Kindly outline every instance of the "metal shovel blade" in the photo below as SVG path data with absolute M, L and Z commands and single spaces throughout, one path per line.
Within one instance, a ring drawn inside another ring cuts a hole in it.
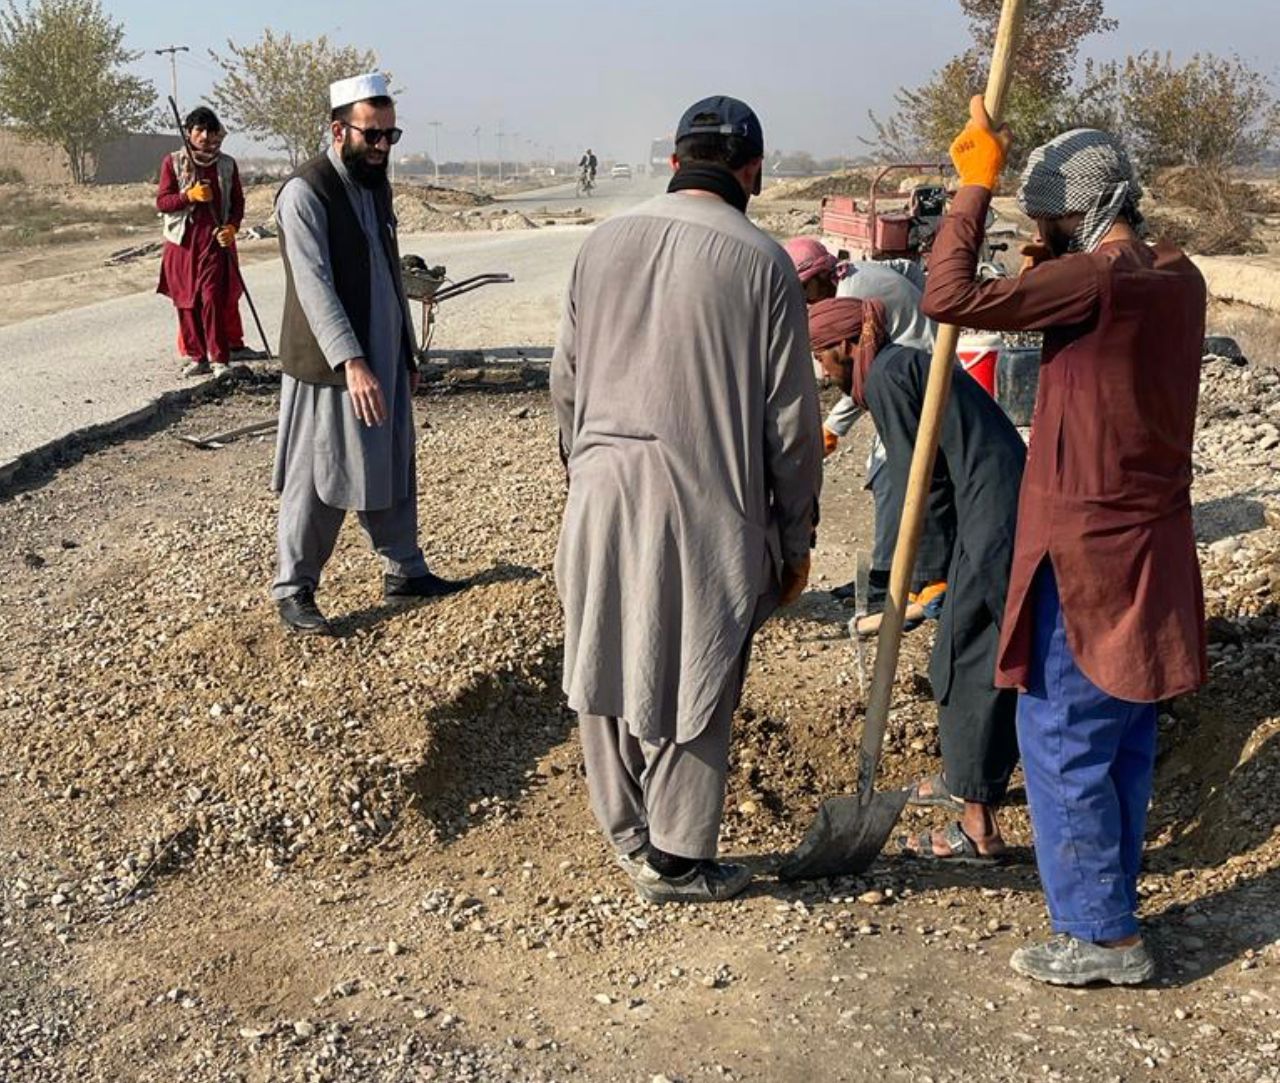
M 787 881 L 816 879 L 860 873 L 870 866 L 883 849 L 906 804 L 908 794 L 906 790 L 876 792 L 865 806 L 856 795 L 834 797 L 823 801 L 816 817 L 798 846 L 787 857 L 776 873 L 779 878 Z

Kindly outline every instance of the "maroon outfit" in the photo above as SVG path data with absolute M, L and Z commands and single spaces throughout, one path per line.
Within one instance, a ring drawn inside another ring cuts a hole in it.
M 157 292 L 170 297 L 179 313 L 179 350 L 184 357 L 220 363 L 228 362 L 230 351 L 243 346 L 243 330 L 238 309 L 240 287 L 233 263 L 235 251 L 219 247 L 215 235 L 217 228 L 215 209 L 223 205 L 216 165 L 195 168 L 194 175 L 177 176 L 172 154 L 163 160 L 155 205 L 160 213 L 175 214 L 192 207 L 181 245 L 165 242 Z M 233 167 L 227 223 L 239 227 L 244 217 L 244 196 L 237 169 Z M 211 185 L 214 200 L 205 204 L 190 204 L 183 191 L 198 179 Z
M 1043 560 L 1050 559 L 1056 577 L 1069 647 L 1081 671 L 1102 690 L 1118 699 L 1146 703 L 1189 692 L 1204 682 L 1207 672 L 1202 588 L 1191 517 L 1192 442 L 1199 386 L 1206 297 L 1204 279 L 1184 254 L 1175 248 L 1125 240 L 1047 261 L 1010 280 L 975 281 L 976 256 L 989 201 L 987 189 L 970 185 L 959 190 L 935 242 L 922 310 L 936 320 L 993 331 L 1044 330 L 1043 357 L 1030 446 L 1021 488 L 1015 549 L 995 683 L 1025 691 L 1032 662 L 1032 583 Z

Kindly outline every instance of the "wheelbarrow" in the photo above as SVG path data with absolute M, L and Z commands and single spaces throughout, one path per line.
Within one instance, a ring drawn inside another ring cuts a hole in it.
M 429 266 L 418 256 L 408 255 L 401 258 L 402 279 L 408 299 L 420 301 L 422 306 L 422 324 L 419 356 L 425 358 L 434 336 L 437 307 L 446 301 L 489 285 L 514 283 L 514 277 L 506 273 L 488 273 L 475 275 L 458 281 L 449 280 L 444 265 Z

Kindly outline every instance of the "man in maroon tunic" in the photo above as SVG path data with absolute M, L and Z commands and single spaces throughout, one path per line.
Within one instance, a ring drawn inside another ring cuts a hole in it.
M 1137 983 L 1155 973 L 1136 920 L 1138 875 L 1154 769 L 1157 702 L 1195 690 L 1206 677 L 1203 598 L 1191 517 L 1192 448 L 1205 317 L 1206 287 L 1195 266 L 1176 247 L 1144 244 L 1139 187 L 1124 151 L 1112 136 L 1088 128 L 1070 131 L 1032 152 L 1020 186 L 1020 206 L 1038 224 L 1042 258 L 1014 279 L 975 281 L 975 266 L 992 188 L 1002 165 L 1010 133 L 993 131 L 980 97 L 974 99 L 971 122 L 951 146 L 962 184 L 935 242 L 923 310 L 938 321 L 996 331 L 1044 331 L 1042 365 L 1020 501 L 1012 572 L 995 676 L 996 686 L 1019 688 L 1018 731 L 1039 868 L 1056 937 L 1016 952 L 1011 965 L 1023 975 L 1056 984 Z
M 243 331 L 238 311 L 240 291 L 235 265 L 234 239 L 244 216 L 244 196 L 235 160 L 220 151 L 225 132 L 213 111 L 204 106 L 191 111 L 184 123 L 195 159 L 184 149 L 168 155 L 162 163 L 155 208 L 163 215 L 165 243 L 157 292 L 169 296 L 179 312 L 178 344 L 184 362 L 183 375 L 226 374 L 233 351 L 244 351 Z

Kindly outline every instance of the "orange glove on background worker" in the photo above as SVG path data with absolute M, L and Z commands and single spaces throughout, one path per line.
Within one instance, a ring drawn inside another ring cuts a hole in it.
M 212 201 L 213 197 L 213 193 L 212 186 L 208 183 L 203 181 L 199 181 L 187 188 L 184 193 L 188 202 L 193 203 L 208 203 Z
M 839 436 L 829 428 L 823 425 L 824 457 L 829 456 L 837 450 L 839 441 Z
M 961 186 L 976 185 L 993 190 L 1004 164 L 1012 136 L 1010 129 L 1003 125 L 997 130 L 993 129 L 981 95 L 975 95 L 970 101 L 970 120 L 950 146 L 950 156 L 959 174 Z

